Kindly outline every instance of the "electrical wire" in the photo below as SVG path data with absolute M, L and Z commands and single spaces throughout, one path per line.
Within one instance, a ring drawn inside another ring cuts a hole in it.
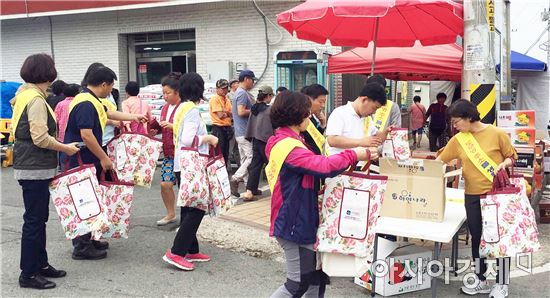
M 527 55 L 530 50 L 536 45 L 548 30 L 550 30 L 550 25 L 548 25 L 542 32 L 536 40 L 527 50 L 524 54 L 525 55 Z
M 267 18 L 259 8 L 257 5 L 255 0 L 253 0 L 252 3 L 254 7 L 260 15 L 262 17 L 264 24 L 265 37 L 266 45 L 266 60 L 265 64 L 264 69 L 255 84 L 255 85 L 259 83 L 263 78 L 267 71 L 269 65 L 270 47 L 268 36 Z
M 269 42 L 270 45 L 275 45 L 279 44 L 282 41 L 283 37 L 283 33 L 279 27 L 279 26 L 269 19 L 256 3 L 256 0 L 253 0 L 253 2 L 257 11 L 270 23 L 273 27 L 278 32 L 279 36 L 278 40 L 275 42 Z

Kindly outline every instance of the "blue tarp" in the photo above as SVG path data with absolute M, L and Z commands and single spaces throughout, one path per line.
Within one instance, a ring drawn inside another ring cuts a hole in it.
M 0 82 L 0 118 L 4 119 L 12 117 L 12 108 L 10 104 L 10 100 L 14 97 L 17 90 L 21 84 L 16 82 Z
M 524 55 L 514 51 L 511 51 L 511 67 L 512 71 L 547 71 L 547 64 L 541 61 L 526 55 Z

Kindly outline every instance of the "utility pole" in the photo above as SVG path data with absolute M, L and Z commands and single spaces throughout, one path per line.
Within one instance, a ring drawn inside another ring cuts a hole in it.
M 481 117 L 481 121 L 485 123 L 495 124 L 496 120 L 496 89 L 495 82 L 496 78 L 493 39 L 495 28 L 495 17 L 494 0 L 464 0 L 464 57 L 462 81 L 462 98 L 470 100 L 477 106 Z
M 541 15 L 543 23 L 545 21 L 549 22 L 548 23 L 547 26 L 548 40 L 544 43 L 541 45 L 541 49 L 545 50 L 547 53 L 547 65 L 550 65 L 550 0 L 549 1 L 549 8 L 548 10 L 545 8 Z
M 510 0 L 504 0 L 504 16 L 503 41 L 503 49 L 504 53 L 503 57 L 503 61 L 501 61 L 501 81 L 502 85 L 501 94 L 501 99 L 504 99 L 504 101 L 510 103 L 512 98 L 511 85 L 511 30 L 510 7 Z

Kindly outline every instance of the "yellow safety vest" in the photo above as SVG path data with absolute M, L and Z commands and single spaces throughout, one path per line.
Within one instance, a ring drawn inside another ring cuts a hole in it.
M 103 132 L 108 120 L 107 112 L 105 111 L 105 107 L 102 101 L 93 96 L 92 94 L 86 92 L 78 94 L 70 103 L 69 106 L 69 115 L 76 105 L 85 102 L 90 102 L 95 108 L 99 118 L 102 131 Z
M 181 106 L 177 111 L 174 117 L 173 124 L 173 136 L 174 144 L 177 151 L 178 148 L 180 130 L 183 126 L 183 121 L 186 115 L 191 109 L 196 108 L 196 104 L 190 101 L 188 101 L 181 104 Z
M 498 165 L 485 153 L 471 133 L 468 132 L 466 133 L 461 132 L 456 135 L 456 138 L 470 160 L 476 167 L 489 181 L 493 182 L 493 179 L 496 174 L 495 172 Z
M 306 131 L 311 137 L 314 141 L 317 147 L 320 151 L 322 155 L 328 155 L 326 148 L 326 140 L 324 136 L 319 131 L 312 122 L 313 121 L 310 121 L 307 127 Z
M 117 106 L 114 104 L 109 100 L 105 98 L 101 98 L 100 100 L 103 105 L 110 111 L 117 111 Z
M 55 113 L 50 106 L 38 91 L 32 89 L 28 89 L 23 91 L 16 95 L 15 103 L 13 107 L 12 120 L 12 131 L 14 136 L 19 121 L 26 107 L 33 99 L 38 97 L 46 106 L 51 116 L 53 117 L 54 121 L 56 121 Z
M 288 137 L 278 142 L 272 149 L 270 153 L 269 159 L 269 163 L 266 165 L 265 170 L 271 193 L 273 193 L 276 182 L 283 164 L 289 154 L 294 148 L 298 147 L 303 148 L 307 148 L 304 144 L 298 140 L 290 137 Z
M 392 107 L 394 103 L 393 102 L 388 100 L 386 104 L 378 109 L 377 110 L 374 116 L 374 119 L 371 119 L 371 117 L 366 117 L 364 121 L 365 125 L 365 129 L 364 133 L 366 137 L 367 135 L 368 137 L 369 127 L 373 121 L 375 126 L 378 131 L 382 131 L 386 128 L 385 125 L 386 124 L 388 119 L 391 112 Z

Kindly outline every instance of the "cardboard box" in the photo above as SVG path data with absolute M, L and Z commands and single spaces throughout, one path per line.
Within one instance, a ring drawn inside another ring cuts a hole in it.
M 497 117 L 497 125 L 500 127 L 508 127 L 531 128 L 535 128 L 535 110 L 517 110 L 515 111 L 499 111 Z
M 392 242 L 379 237 L 377 260 L 384 260 L 389 272 L 383 276 L 376 276 L 376 293 L 383 296 L 389 296 L 411 292 L 420 290 L 430 288 L 431 284 L 431 279 L 428 273 L 427 264 L 431 261 L 432 253 L 430 250 L 407 243 Z M 360 277 L 355 277 L 354 282 L 359 285 L 367 289 L 372 291 L 372 281 L 371 270 Z
M 534 147 L 535 145 L 535 129 L 531 128 L 501 128 L 510 136 L 511 140 L 513 146 L 527 146 Z
M 388 183 L 381 211 L 381 216 L 420 220 L 438 222 L 442 222 L 444 218 L 445 208 L 445 170 L 446 166 L 441 161 L 417 159 L 411 159 L 404 161 L 398 161 L 386 158 L 380 159 L 380 174 L 388 176 Z

